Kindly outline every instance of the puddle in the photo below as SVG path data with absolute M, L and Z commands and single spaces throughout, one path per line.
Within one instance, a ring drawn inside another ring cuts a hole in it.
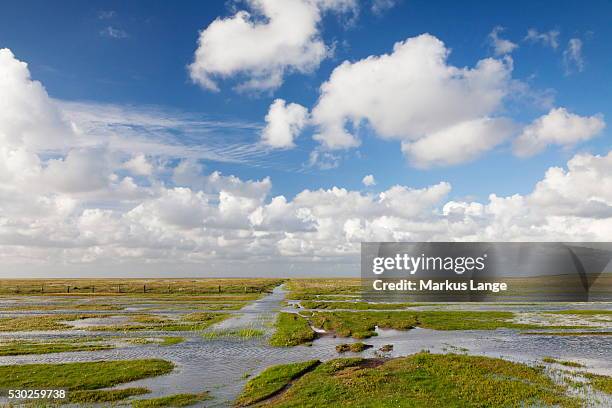
M 93 318 L 89 318 L 71 321 L 67 321 L 63 322 L 63 323 L 71 326 L 76 329 L 83 329 L 91 327 L 104 326 L 119 325 L 126 324 L 130 322 L 129 316 L 108 316 L 110 317 Z

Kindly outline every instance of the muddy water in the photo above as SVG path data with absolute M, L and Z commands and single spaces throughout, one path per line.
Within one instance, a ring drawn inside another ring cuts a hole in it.
M 205 402 L 205 406 L 228 406 L 238 394 L 247 380 L 245 374 L 254 375 L 271 365 L 315 359 L 328 360 L 339 356 L 335 349 L 336 344 L 356 341 L 351 339 L 336 338 L 324 334 L 310 346 L 300 346 L 289 348 L 274 348 L 267 345 L 267 338 L 272 330 L 271 326 L 277 313 L 281 310 L 285 290 L 279 286 L 271 294 L 233 313 L 235 316 L 216 325 L 208 330 L 255 328 L 266 331 L 266 337 L 244 340 L 233 338 L 204 339 L 200 334 L 192 332 L 170 334 L 187 337 L 185 342 L 174 346 L 162 347 L 155 345 L 136 345 L 105 351 L 27 356 L 0 357 L 0 364 L 47 363 L 150 358 L 160 358 L 174 362 L 177 368 L 169 375 L 122 384 L 119 388 L 142 386 L 153 390 L 146 398 L 178 393 L 196 393 L 205 390 L 210 391 L 215 400 Z M 451 352 L 500 357 L 519 362 L 534 363 L 547 356 L 579 362 L 586 365 L 591 372 L 612 375 L 611 336 L 582 336 L 570 337 L 539 335 L 521 335 L 512 330 L 478 331 L 436 331 L 417 328 L 409 331 L 377 330 L 378 336 L 365 340 L 372 348 L 358 354 L 348 353 L 343 355 L 371 357 L 379 354 L 378 349 L 385 344 L 393 344 L 393 351 L 384 355 L 392 357 L 407 355 L 423 350 L 435 352 Z M 73 330 L 69 332 L 29 333 L 1 333 L 0 339 L 24 337 L 53 338 L 82 335 L 124 336 L 143 337 L 160 333 L 94 333 L 86 331 Z M 525 306 L 519 311 L 532 312 L 532 306 Z M 577 308 L 573 305 L 565 305 L 569 309 Z

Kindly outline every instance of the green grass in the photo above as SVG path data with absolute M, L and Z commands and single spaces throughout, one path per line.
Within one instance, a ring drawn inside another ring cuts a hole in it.
M 145 359 L 143 360 L 107 361 L 71 363 L 55 364 L 33 364 L 0 366 L 0 388 L 18 389 L 57 388 L 73 391 L 78 390 L 93 390 L 112 386 L 140 379 L 166 374 L 172 371 L 175 366 L 170 362 L 157 359 Z
M 179 344 L 185 341 L 185 337 L 163 337 L 161 342 L 160 345 L 163 346 L 169 346 Z
M 590 385 L 596 389 L 607 394 L 612 395 L 612 377 L 588 373 L 584 374 L 590 381 Z
M 231 329 L 219 330 L 207 332 L 202 334 L 202 338 L 203 337 L 210 340 L 220 338 L 228 337 L 232 337 L 244 339 L 247 339 L 264 336 L 264 331 L 259 329 L 251 328 L 244 328 L 242 329 Z
M 340 353 L 349 352 L 347 351 L 356 352 L 361 352 L 373 346 L 369 345 L 359 342 L 355 342 L 357 343 L 340 344 L 336 346 L 336 351 Z
M 236 401 L 236 406 L 247 406 L 266 399 L 285 388 L 291 381 L 320 364 L 319 360 L 312 360 L 310 361 L 274 366 L 267 369 L 247 383 L 243 391 Z
M 124 309 L 122 306 L 106 304 L 92 304 L 84 303 L 86 304 L 62 303 L 64 304 L 44 305 L 24 305 L 0 309 L 2 312 L 13 311 L 45 311 L 68 310 L 66 311 L 75 310 L 107 311 L 115 311 Z
M 70 329 L 71 326 L 61 322 L 66 321 L 71 321 L 89 318 L 99 317 L 103 317 L 106 315 L 90 314 L 56 314 L 52 315 L 31 316 L 0 318 L 0 331 L 37 331 L 60 330 Z
M 95 351 L 113 349 L 115 346 L 104 344 L 94 344 L 72 343 L 67 342 L 63 343 L 59 342 L 47 343 L 35 343 L 15 341 L 14 342 L 4 343 L 0 343 L 0 356 L 10 356 L 36 354 L 42 354 L 66 352 Z
M 297 345 L 310 342 L 316 338 L 316 334 L 310 327 L 308 321 L 304 318 L 292 313 L 279 313 L 275 325 L 276 330 L 268 342 L 273 346 L 285 347 Z
M 68 403 L 86 404 L 110 402 L 115 402 L 134 396 L 150 393 L 150 390 L 140 387 L 135 388 L 129 388 L 113 390 L 91 390 L 73 391 L 68 393 Z
M 168 337 L 154 338 L 126 338 L 125 341 L 129 343 L 140 345 L 145 345 L 156 344 L 162 346 L 170 346 L 181 343 L 186 339 L 183 337 L 172 337 Z
M 329 331 L 335 332 L 338 336 L 345 337 L 353 337 L 359 339 L 368 338 L 376 335 L 375 330 L 375 326 L 401 330 L 406 330 L 416 326 L 417 322 L 414 312 L 316 312 L 311 319 L 315 327 L 319 327 Z
M 414 303 L 379 303 L 357 302 L 335 301 L 327 302 L 307 300 L 300 302 L 301 306 L 307 309 L 329 309 L 344 310 L 384 310 L 403 309 L 411 307 L 421 306 L 424 304 Z
M 295 380 L 287 390 L 273 399 L 265 401 L 265 407 L 310 407 L 331 406 L 354 407 L 503 407 L 542 406 L 577 407 L 582 405 L 580 399 L 566 395 L 566 386 L 557 384 L 540 368 L 493 358 L 451 354 L 442 355 L 425 353 L 419 353 L 408 357 L 389 360 L 340 359 L 326 362 Z
M 342 337 L 351 337 L 359 339 L 368 338 L 376 335 L 375 326 L 388 329 L 407 330 L 416 327 L 426 328 L 436 330 L 493 330 L 501 328 L 524 329 L 542 328 L 543 326 L 513 323 L 514 313 L 501 311 L 395 311 L 391 312 L 315 312 L 310 319 L 314 326 L 333 332 Z M 573 328 L 576 326 L 544 326 L 547 328 Z
M 571 361 L 558 360 L 558 359 L 551 357 L 546 357 L 542 358 L 543 363 L 544 362 L 554 364 L 558 364 L 569 367 L 581 368 L 585 367 L 583 364 Z
M 103 326 L 97 326 L 87 327 L 87 330 L 94 331 L 202 331 L 214 324 L 222 321 L 230 317 L 230 314 L 224 313 L 200 312 L 195 312 L 183 316 L 182 318 L 177 320 L 155 315 L 136 315 L 132 316 L 132 321 L 139 324 L 122 324 Z
M 114 295 L 126 297 L 146 297 L 167 295 L 177 297 L 201 294 L 214 295 L 219 294 L 241 294 L 264 293 L 283 283 L 284 279 L 252 278 L 210 278 L 188 279 L 102 279 L 6 279 L 0 280 L 0 295 L 8 295 L 12 296 L 29 295 L 77 297 L 96 297 Z
M 522 324 L 513 323 L 514 313 L 510 312 L 496 311 L 424 311 L 417 313 L 418 325 L 419 327 L 437 330 L 493 330 L 501 328 L 511 328 L 522 329 L 540 327 L 536 325 Z
M 178 394 L 156 398 L 150 399 L 138 400 L 132 401 L 132 408 L 152 408 L 175 407 L 184 407 L 192 405 L 211 398 L 207 392 L 197 394 Z

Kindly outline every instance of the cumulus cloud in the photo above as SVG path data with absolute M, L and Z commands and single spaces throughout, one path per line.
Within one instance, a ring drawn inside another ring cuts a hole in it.
M 443 149 L 434 154 L 431 150 L 438 144 L 435 140 L 440 138 L 451 139 L 455 129 L 462 129 L 481 122 L 480 131 L 498 129 L 499 122 L 490 117 L 499 109 L 510 88 L 512 60 L 508 58 L 500 59 L 489 58 L 478 61 L 474 68 L 458 68 L 446 63 L 449 51 L 439 39 L 427 33 L 395 44 L 392 53 L 369 57 L 353 63 L 346 61 L 334 69 L 328 81 L 321 86 L 319 101 L 312 111 L 312 120 L 319 130 L 313 137 L 327 149 L 340 149 L 358 146 L 360 142 L 356 132 L 362 123 L 367 123 L 380 138 L 401 140 L 412 158 L 427 161 L 434 156 L 443 163 L 457 163 L 471 159 L 496 144 L 501 137 L 497 135 L 485 135 L 488 139 L 471 144 L 464 143 L 466 150 L 462 152 L 452 152 Z M 415 146 L 421 139 L 427 139 Z M 447 157 L 446 152 L 450 153 L 452 157 Z
M 600 133 L 605 128 L 605 122 L 601 114 L 590 116 L 580 116 L 567 111 L 565 108 L 556 108 L 551 110 L 548 114 L 542 116 L 529 125 L 525 127 L 520 135 L 514 142 L 514 150 L 517 155 L 525 157 L 533 155 L 543 150 L 550 145 L 572 146 L 578 143 L 591 139 Z
M 502 26 L 497 26 L 489 33 L 488 37 L 492 48 L 493 48 L 495 55 L 503 55 L 512 53 L 517 47 L 518 49 L 518 44 L 514 43 L 511 41 L 500 37 L 500 33 L 505 30 Z
M 557 30 L 551 30 L 547 32 L 540 32 L 534 28 L 530 28 L 523 40 L 534 43 L 539 43 L 545 46 L 548 46 L 556 50 L 559 46 L 558 39 L 560 32 Z
M 153 165 L 149 161 L 144 154 L 137 154 L 131 158 L 131 159 L 124 163 L 123 168 L 131 172 L 136 175 L 147 176 L 152 174 L 153 170 Z
M 309 114 L 307 108 L 295 103 L 286 104 L 285 100 L 281 99 L 276 99 L 270 106 L 269 110 L 265 118 L 266 126 L 263 130 L 261 140 L 266 145 L 276 148 L 290 148 L 295 147 L 294 140 L 300 133 L 307 123 Z
M 414 142 L 402 142 L 402 151 L 416 167 L 425 168 L 452 165 L 472 160 L 506 140 L 514 132 L 515 126 L 509 119 L 500 119 L 485 118 L 466 121 L 430 134 Z
M 69 143 L 74 135 L 72 125 L 63 117 L 61 112 L 49 97 L 45 89 L 40 82 L 32 80 L 26 63 L 18 60 L 9 49 L 0 49 L 0 99 L 0 146 L 7 147 L 28 146 L 39 149 L 55 149 L 62 148 Z
M 362 180 L 362 184 L 367 187 L 376 185 L 376 181 L 373 175 L 371 174 L 364 176 Z
M 26 66 L 4 51 L 0 78 L 6 110 L 2 110 L 0 156 L 0 253 L 3 273 L 54 273 L 70 270 L 82 276 L 86 272 L 105 274 L 110 270 L 130 273 L 137 264 L 141 273 L 149 273 L 159 265 L 158 270 L 180 274 L 186 270 L 217 275 L 231 269 L 233 275 L 258 268 L 269 273 L 286 274 L 288 264 L 304 264 L 309 270 L 347 265 L 345 271 L 356 271 L 361 241 L 535 240 L 576 241 L 612 240 L 612 152 L 602 156 L 587 154 L 576 155 L 563 167 L 551 167 L 529 193 L 500 196 L 493 193 L 485 200 L 452 200 L 452 186 L 443 181 L 418 188 L 398 184 L 378 193 L 351 190 L 338 186 L 326 189 L 302 190 L 293 197 L 273 195 L 271 179 L 248 180 L 214 171 L 205 172 L 201 162 L 191 159 L 155 163 L 164 169 L 149 171 L 149 155 L 118 155 L 103 145 L 68 148 L 66 152 L 41 153 L 39 146 L 57 145 L 64 146 L 88 134 L 75 135 L 41 85 L 30 78 Z M 562 120 L 582 129 L 585 118 L 575 118 L 567 112 Z M 146 177 L 121 176 L 126 173 L 151 173 Z M 484 123 L 472 124 L 476 128 L 497 120 L 483 118 Z M 425 134 L 433 134 L 450 126 L 446 124 Z M 461 78 L 468 74 L 463 70 L 453 72 Z M 458 114 L 461 119 L 449 123 L 463 123 L 469 120 Z
M 584 71 L 585 63 L 582 53 L 582 49 L 583 45 L 582 40 L 575 38 L 571 38 L 568 42 L 567 46 L 563 53 L 563 60 L 566 72 L 566 74 L 570 74 L 575 71 L 580 72 Z
M 244 80 L 237 86 L 239 90 L 255 91 L 274 90 L 280 86 L 286 73 L 291 72 L 309 73 L 317 68 L 322 60 L 329 55 L 330 51 L 321 38 L 319 26 L 322 14 L 330 10 L 340 12 L 354 12 L 358 4 L 353 0 L 248 0 L 249 11 L 241 10 L 232 16 L 225 18 L 218 18 L 200 32 L 198 43 L 193 62 L 189 66 L 189 72 L 192 80 L 208 90 L 218 91 L 217 79 L 239 76 Z

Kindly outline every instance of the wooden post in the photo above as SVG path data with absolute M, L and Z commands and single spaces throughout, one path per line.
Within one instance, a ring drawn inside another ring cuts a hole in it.
M 92 293 L 95 293 L 95 285 L 92 285 Z
M 41 293 L 45 294 L 44 293 L 44 284 L 41 284 Z
M 221 285 L 218 285 L 218 293 L 221 293 Z
M 67 288 L 67 292 L 69 295 L 70 291 L 70 287 L 68 284 Z
M 146 293 L 146 284 L 143 284 L 143 293 Z

